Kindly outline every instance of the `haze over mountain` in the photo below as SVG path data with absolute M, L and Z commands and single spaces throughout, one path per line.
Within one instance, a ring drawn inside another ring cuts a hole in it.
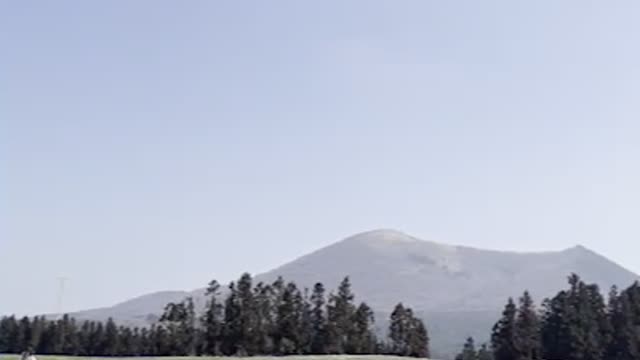
M 366 301 L 378 312 L 378 323 L 383 324 L 387 314 L 397 302 L 402 302 L 412 307 L 425 317 L 432 336 L 432 347 L 435 353 L 449 353 L 468 335 L 484 340 L 508 297 L 517 297 L 527 288 L 538 301 L 565 287 L 567 274 L 576 273 L 587 281 L 596 283 L 604 290 L 614 284 L 624 286 L 638 279 L 637 275 L 592 251 L 581 246 L 576 246 L 559 252 L 522 253 L 487 250 L 447 245 L 421 240 L 395 230 L 375 230 L 358 234 L 304 256 L 273 270 L 255 277 L 256 281 L 271 282 L 280 276 L 301 286 L 310 287 L 316 282 L 322 282 L 330 289 L 334 288 L 345 275 L 350 276 L 357 299 Z M 125 323 L 136 323 L 152 321 L 166 303 L 192 295 L 202 305 L 204 290 L 200 289 L 191 292 L 171 291 L 149 294 L 108 308 L 85 311 L 73 314 L 80 318 L 103 319 L 111 317 Z

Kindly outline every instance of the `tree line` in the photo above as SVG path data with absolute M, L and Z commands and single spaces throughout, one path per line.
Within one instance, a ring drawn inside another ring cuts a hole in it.
M 484 343 L 480 349 L 476 349 L 473 338 L 468 338 L 457 360 L 535 360 L 539 359 L 564 360 L 603 360 L 607 359 L 626 360 L 640 360 L 640 284 L 636 282 L 621 292 L 614 285 L 605 299 L 596 284 L 586 284 L 578 275 L 572 274 L 568 279 L 569 287 L 550 298 L 544 300 L 539 311 L 535 306 L 530 294 L 526 291 L 519 299 L 517 304 L 513 299 L 509 298 L 500 318 L 493 328 L 489 347 Z
M 380 340 L 376 334 L 373 310 L 364 302 L 356 303 L 349 278 L 344 278 L 335 292 L 327 294 L 323 283 L 317 283 L 311 290 L 301 289 L 293 282 L 286 282 L 281 277 L 271 284 L 255 283 L 249 274 L 243 274 L 238 280 L 230 284 L 224 298 L 219 284 L 213 280 L 207 285 L 205 309 L 197 309 L 193 299 L 189 297 L 180 302 L 167 304 L 158 322 L 148 327 L 132 327 L 120 326 L 111 318 L 105 322 L 89 321 L 80 322 L 67 314 L 53 321 L 42 317 L 24 317 L 19 319 L 14 316 L 0 318 L 0 353 L 19 353 L 28 348 L 40 354 L 92 356 L 151 356 L 236 355 L 351 354 L 389 354 L 414 357 L 427 357 L 429 353 L 429 339 L 426 326 L 409 308 L 400 303 L 392 311 L 386 338 Z

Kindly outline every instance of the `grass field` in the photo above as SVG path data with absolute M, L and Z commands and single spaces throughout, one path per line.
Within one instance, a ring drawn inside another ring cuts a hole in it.
M 292 356 L 280 357 L 278 358 L 286 358 L 288 360 L 397 360 L 401 359 L 406 360 L 406 358 L 392 356 L 372 355 L 363 356 L 355 355 L 327 355 L 323 356 Z M 277 359 L 278 357 L 260 356 L 247 358 L 231 357 L 150 357 L 122 358 L 114 358 L 120 360 L 132 359 L 143 360 L 152 360 L 156 359 L 167 360 L 232 360 L 239 359 L 262 360 L 272 360 Z M 78 360 L 101 359 L 107 359 L 104 357 L 85 357 L 36 355 L 38 360 Z M 0 355 L 0 360 L 19 360 L 21 356 L 15 355 Z

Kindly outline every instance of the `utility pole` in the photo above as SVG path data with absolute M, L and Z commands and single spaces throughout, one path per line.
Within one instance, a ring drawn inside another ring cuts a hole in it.
M 57 304 L 56 313 L 59 318 L 62 316 L 63 302 L 63 297 L 65 288 L 65 284 L 68 278 L 64 277 L 58 277 L 58 285 Z

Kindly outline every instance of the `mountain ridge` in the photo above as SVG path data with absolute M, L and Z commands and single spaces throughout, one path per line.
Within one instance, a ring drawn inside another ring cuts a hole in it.
M 626 286 L 640 277 L 594 251 L 580 245 L 557 251 L 537 252 L 520 252 L 484 249 L 426 241 L 392 229 L 378 229 L 358 233 L 299 257 L 272 270 L 255 276 L 253 281 L 271 283 L 280 276 L 303 287 L 311 288 L 316 282 L 321 282 L 332 291 L 345 276 L 350 276 L 357 301 L 366 301 L 377 313 L 378 323 L 382 323 L 395 304 L 401 302 L 411 307 L 424 317 L 431 332 L 434 352 L 452 352 L 467 335 L 480 340 L 486 338 L 503 305 L 508 297 L 518 297 L 525 290 L 529 290 L 538 302 L 565 287 L 567 275 L 577 273 L 587 281 L 598 284 L 603 291 L 612 285 Z M 198 307 L 204 306 L 204 288 L 191 291 L 165 291 L 144 295 L 107 308 L 79 312 L 72 314 L 81 319 L 105 320 L 109 316 L 124 324 L 137 325 L 154 321 L 166 303 L 178 301 L 187 296 L 193 296 Z M 470 318 L 473 325 L 469 327 Z

